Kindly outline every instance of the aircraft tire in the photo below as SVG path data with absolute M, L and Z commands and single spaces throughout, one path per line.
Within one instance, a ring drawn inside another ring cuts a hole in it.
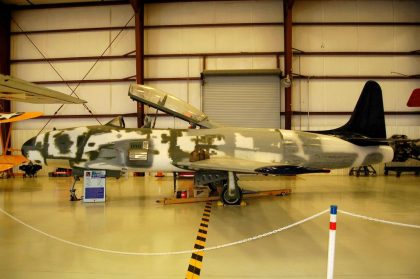
M 221 195 L 222 202 L 226 205 L 240 205 L 242 200 L 243 192 L 242 194 L 242 189 L 239 187 L 237 188 L 239 193 L 239 195 L 233 199 L 229 198 L 227 194 L 228 190 L 228 187 L 224 187 L 224 188 Z

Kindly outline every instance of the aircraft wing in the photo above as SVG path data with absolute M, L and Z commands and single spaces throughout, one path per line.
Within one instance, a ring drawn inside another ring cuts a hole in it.
M 0 172 L 2 172 L 12 168 L 15 166 L 16 166 L 28 161 L 24 156 L 20 155 L 0 155 Z
M 0 99 L 8 100 L 13 101 L 18 101 L 31 103 L 50 104 L 79 104 L 86 103 L 86 101 L 78 98 L 72 97 L 66 94 L 53 90 L 47 88 L 42 86 L 9 76 L 1 75 L 0 73 Z
M 218 157 L 192 162 L 186 161 L 178 162 L 175 164 L 177 167 L 184 168 L 191 170 L 208 170 L 229 171 L 245 173 L 255 173 L 275 175 L 292 175 L 308 173 L 329 173 L 331 170 L 310 168 L 299 166 L 290 165 L 284 164 L 283 165 L 276 163 L 267 163 L 263 162 L 246 160 L 229 157 Z
M 5 123 L 16 122 L 34 118 L 41 116 L 44 113 L 40 112 L 16 112 L 14 113 L 0 113 L 0 124 Z
M 222 126 L 218 124 L 209 120 L 207 115 L 198 109 L 184 101 L 165 92 L 161 90 L 147 86 L 142 85 L 138 84 L 131 84 L 129 90 L 128 94 L 131 99 L 152 107 L 193 124 L 206 128 L 213 128 Z

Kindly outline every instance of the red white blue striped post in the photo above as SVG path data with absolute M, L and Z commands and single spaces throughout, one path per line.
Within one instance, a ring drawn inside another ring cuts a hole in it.
M 329 239 L 328 256 L 327 277 L 327 279 L 333 279 L 334 267 L 335 244 L 336 236 L 336 230 L 337 210 L 337 206 L 335 205 L 331 205 L 330 210 L 330 222 L 329 229 L 330 227 L 329 234 Z

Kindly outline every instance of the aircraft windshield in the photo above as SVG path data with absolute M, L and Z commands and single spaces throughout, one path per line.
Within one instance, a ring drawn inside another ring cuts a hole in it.
M 150 87 L 142 85 L 137 84 L 133 84 L 130 86 L 129 93 L 130 97 L 145 104 L 173 115 L 192 122 L 197 123 L 201 122 L 207 119 L 207 116 L 202 112 L 193 106 L 163 91 Z

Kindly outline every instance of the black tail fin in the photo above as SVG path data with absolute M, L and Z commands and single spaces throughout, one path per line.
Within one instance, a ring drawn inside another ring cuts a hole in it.
M 318 132 L 320 133 L 334 135 L 350 141 L 360 145 L 369 145 L 374 144 L 373 141 L 367 142 L 363 142 L 363 139 L 371 138 L 372 139 L 386 139 L 386 133 L 382 92 L 381 88 L 377 82 L 371 80 L 366 82 L 358 101 L 349 121 L 346 124 L 339 128 L 331 130 Z

